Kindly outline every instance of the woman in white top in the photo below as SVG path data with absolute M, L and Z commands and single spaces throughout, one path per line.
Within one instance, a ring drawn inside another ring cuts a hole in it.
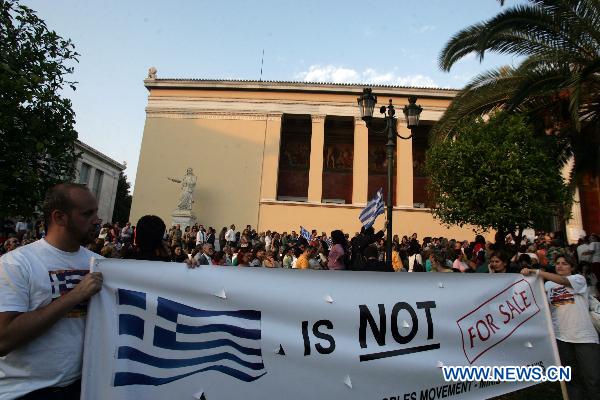
M 589 306 L 586 279 L 581 275 L 576 273 L 577 263 L 568 255 L 558 254 L 555 258 L 556 274 L 525 268 L 520 272 L 525 276 L 537 273 L 541 277 L 546 280 L 545 285 L 561 362 L 565 366 L 570 366 L 572 374 L 571 381 L 566 383 L 570 400 L 585 399 L 598 399 L 600 392 L 600 347 L 598 334 L 593 326 L 589 312 Z

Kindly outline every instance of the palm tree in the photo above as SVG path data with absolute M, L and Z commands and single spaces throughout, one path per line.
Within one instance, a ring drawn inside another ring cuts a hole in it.
M 560 161 L 565 162 L 572 154 L 575 159 L 573 182 L 577 183 L 584 173 L 597 175 L 600 169 L 600 0 L 529 0 L 527 4 L 517 5 L 502 11 L 490 20 L 470 26 L 453 36 L 442 51 L 439 58 L 439 66 L 448 72 L 456 62 L 470 53 L 474 53 L 482 60 L 487 52 L 506 54 L 522 57 L 523 61 L 516 67 L 508 66 L 485 72 L 475 78 L 460 91 L 433 130 L 436 138 L 441 139 L 460 134 L 456 130 L 457 126 L 466 119 L 487 114 L 497 109 L 528 114 L 541 133 L 559 135 L 566 138 Z

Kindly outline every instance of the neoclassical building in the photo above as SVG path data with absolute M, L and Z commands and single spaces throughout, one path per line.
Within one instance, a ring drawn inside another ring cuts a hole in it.
M 298 231 L 300 226 L 327 232 L 339 228 L 352 234 L 361 228 L 358 216 L 368 200 L 382 187 L 386 193 L 387 165 L 385 155 L 385 137 L 374 132 L 384 120 L 376 120 L 373 129 L 368 129 L 359 116 L 357 100 L 365 85 L 186 79 L 157 79 L 154 72 L 143 82 L 149 92 L 146 118 L 130 219 L 135 223 L 143 214 L 157 214 L 169 225 L 180 194 L 179 186 L 167 178 L 183 176 L 188 168 L 192 168 L 197 179 L 194 195 L 193 211 L 199 223 L 219 229 L 232 223 L 239 227 L 249 224 L 261 230 Z M 398 130 L 404 137 L 409 135 L 401 111 L 409 95 L 416 95 L 423 110 L 420 124 L 411 139 L 397 141 L 392 189 L 394 233 L 402 235 L 416 232 L 420 236 L 444 236 L 472 240 L 474 233 L 471 227 L 446 227 L 432 217 L 429 207 L 431 203 L 423 170 L 425 152 L 431 127 L 442 115 L 457 91 L 448 89 L 386 86 L 371 85 L 381 105 L 392 99 L 399 117 Z M 375 227 L 382 228 L 386 217 L 380 216 Z
M 75 182 L 79 183 L 86 184 L 94 194 L 98 201 L 98 216 L 105 222 L 111 222 L 115 203 L 118 181 L 120 172 L 127 167 L 123 164 L 119 163 L 111 158 L 81 141 L 77 140 L 75 143 L 75 150 L 81 154 L 76 163 L 76 176 Z

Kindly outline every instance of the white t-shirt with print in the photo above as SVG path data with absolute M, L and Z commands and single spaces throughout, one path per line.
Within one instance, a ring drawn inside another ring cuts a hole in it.
M 85 320 L 88 304 L 80 304 L 39 337 L 28 343 L 19 347 L 0 359 L 0 399 L 11 399 L 19 397 L 37 389 L 54 386 L 65 386 L 77 380 L 81 375 Z M 29 312 L 45 306 L 55 299 L 71 290 L 89 270 L 90 258 L 103 258 L 82 247 L 75 253 L 61 251 L 48 243 L 44 238 L 35 242 L 12 251 L 0 257 L 0 312 Z
M 600 261 L 600 242 L 592 242 L 589 244 L 590 250 L 594 251 L 594 252 L 591 257 L 592 257 L 591 263 L 599 263 Z
M 569 287 L 549 281 L 545 282 L 545 287 L 550 307 L 554 331 L 557 339 L 565 342 L 576 343 L 599 343 L 598 335 L 592 324 L 589 312 L 589 305 L 587 295 L 587 286 L 585 278 L 579 274 L 566 276 L 572 287 Z

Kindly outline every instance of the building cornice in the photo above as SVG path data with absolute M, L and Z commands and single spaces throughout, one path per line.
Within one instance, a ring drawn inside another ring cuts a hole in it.
M 76 140 L 75 145 L 79 147 L 86 152 L 90 153 L 104 161 L 113 166 L 121 171 L 125 170 L 126 166 L 118 162 L 97 150 L 79 140 Z
M 378 96 L 404 96 L 415 95 L 421 98 L 428 98 L 452 100 L 459 91 L 458 89 L 451 89 L 424 87 L 411 87 L 365 84 L 347 84 L 300 82 L 270 81 L 215 80 L 189 79 L 144 79 L 144 85 L 148 90 L 159 89 L 190 89 L 236 91 L 290 92 L 306 93 L 350 94 L 360 96 L 364 87 L 372 87 Z
M 327 116 L 331 115 L 356 117 L 357 111 L 356 105 L 352 103 L 303 101 L 256 99 L 223 99 L 192 97 L 150 96 L 146 109 L 147 117 L 152 118 L 189 118 L 212 119 L 266 119 L 269 114 L 303 114 Z M 424 106 L 421 116 L 421 121 L 438 121 L 445 111 L 446 107 Z

